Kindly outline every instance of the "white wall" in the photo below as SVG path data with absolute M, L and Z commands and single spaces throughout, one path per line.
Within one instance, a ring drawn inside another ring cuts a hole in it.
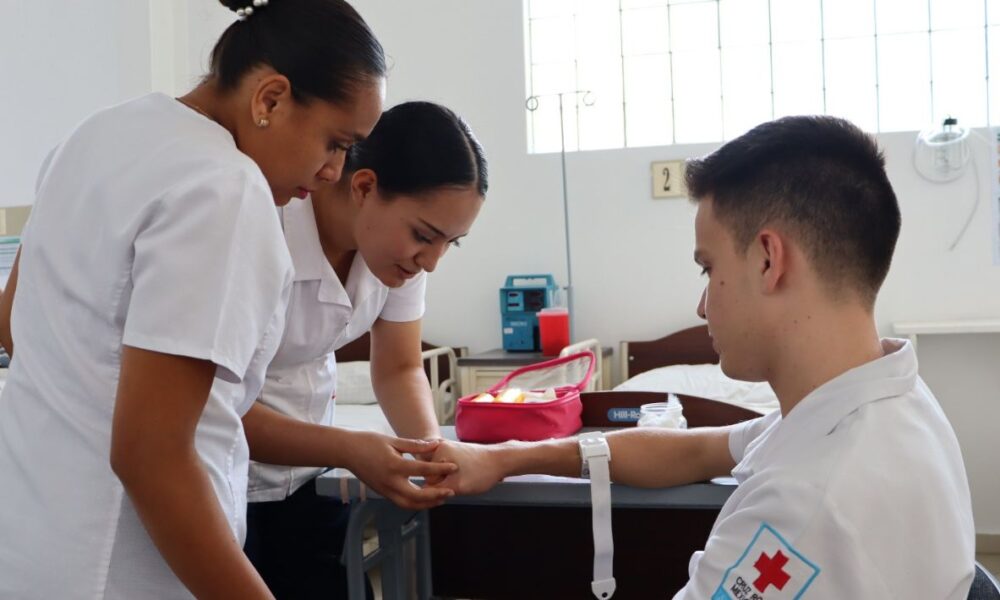
M 150 16 L 149 25 L 152 73 L 152 89 L 176 96 L 182 95 L 195 86 L 207 71 L 210 52 L 219 36 L 235 19 L 234 14 L 214 1 L 196 0 L 149 0 Z
M 33 203 L 34 184 L 42 158 L 83 119 L 97 110 L 154 90 L 174 95 L 183 93 L 195 85 L 206 68 L 208 55 L 220 32 L 234 20 L 233 14 L 213 0 L 102 0 L 95 2 L 56 0 L 0 0 L 0 72 L 5 77 L 0 87 L 0 113 L 4 121 L 0 132 L 0 207 Z
M 453 108 L 468 120 L 487 149 L 492 169 L 489 198 L 470 238 L 440 264 L 427 293 L 426 339 L 480 350 L 500 346 L 497 291 L 507 273 L 550 272 L 565 283 L 559 155 L 527 155 L 526 146 L 523 29 L 521 2 L 488 0 L 423 0 L 419 2 L 356 1 L 393 60 L 388 89 L 390 104 L 409 99 L 434 99 Z M 702 145 L 572 153 L 567 160 L 578 338 L 597 337 L 610 346 L 624 339 L 649 339 L 698 322 L 694 309 L 703 283 L 692 260 L 694 208 L 685 200 L 650 199 L 649 162 L 698 155 L 716 146 Z M 910 165 L 914 133 L 880 135 L 888 160 L 888 172 L 900 199 L 904 224 L 893 267 L 878 304 L 877 319 L 883 334 L 890 334 L 893 321 L 1000 317 L 1000 267 L 993 266 L 990 239 L 990 156 L 985 142 L 975 145 L 982 199 L 968 233 L 952 253 L 947 250 L 973 203 L 975 184 L 971 168 L 959 182 L 936 186 L 922 181 Z M 1000 421 L 1000 336 L 950 338 L 921 342 L 922 369 L 956 428 L 967 460 L 979 533 L 1000 533 L 1000 446 L 994 425 Z
M 148 91 L 150 87 L 149 11 L 147 2 L 132 0 L 102 0 L 98 2 L 71 2 L 63 0 L 0 0 L 0 71 L 3 75 L 0 94 L 0 207 L 33 203 L 35 179 L 43 157 L 81 120 L 96 110 Z
M 974 336 L 952 335 L 918 337 L 921 376 L 935 392 L 958 435 L 970 481 L 977 533 L 1000 533 L 1000 521 L 998 517 L 1000 501 L 1000 444 L 997 433 L 997 425 L 1000 418 L 1000 371 L 997 367 L 1000 363 L 1000 334 Z

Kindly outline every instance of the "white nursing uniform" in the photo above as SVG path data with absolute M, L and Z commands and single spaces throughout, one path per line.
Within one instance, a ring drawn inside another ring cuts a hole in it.
M 965 600 L 973 578 L 974 531 L 968 482 L 955 434 L 933 395 L 917 374 L 917 359 L 909 341 L 883 339 L 884 356 L 847 372 L 814 390 L 782 419 L 779 411 L 741 425 L 730 433 L 730 450 L 737 463 L 732 475 L 740 482 L 718 517 L 704 551 L 695 553 L 690 564 L 690 582 L 674 598 L 718 600 L 800 598 L 841 599 L 932 598 L 936 600 Z
M 288 306 L 286 326 L 280 346 L 267 371 L 261 398 L 263 404 L 281 413 L 306 422 L 327 425 L 334 424 L 336 376 L 335 350 L 360 337 L 370 330 L 377 319 L 398 322 L 415 321 L 423 316 L 426 273 L 422 272 L 397 288 L 389 288 L 371 272 L 359 253 L 355 255 L 346 283 L 342 284 L 323 253 L 311 198 L 295 201 L 281 209 L 285 236 L 295 267 L 295 278 Z M 267 465 L 254 462 L 251 467 L 249 498 L 251 502 L 283 500 L 304 484 L 323 472 L 323 468 Z
M 153 545 L 109 462 L 112 420 L 123 345 L 212 361 L 219 367 L 196 432 L 195 445 L 236 541 L 243 540 L 249 454 L 240 419 L 259 393 L 265 369 L 279 342 L 293 272 L 269 187 L 257 165 L 238 150 L 226 129 L 162 94 L 151 94 L 98 113 L 82 123 L 48 158 L 40 176 L 30 224 L 24 235 L 12 321 L 16 352 L 0 403 L 0 571 L 0 598 L 136 600 L 192 598 Z

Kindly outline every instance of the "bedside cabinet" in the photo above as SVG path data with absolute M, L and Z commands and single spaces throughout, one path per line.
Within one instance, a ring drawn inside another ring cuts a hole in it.
M 461 382 L 461 394 L 464 396 L 486 391 L 510 373 L 518 368 L 552 359 L 557 357 L 543 355 L 539 352 L 509 352 L 499 349 L 462 356 L 456 360 Z M 563 356 L 586 350 L 594 351 L 597 358 L 594 373 L 588 386 L 584 391 L 600 391 L 610 387 L 611 379 L 611 359 L 613 352 L 612 347 L 600 347 L 598 340 L 592 339 L 567 346 L 559 355 Z

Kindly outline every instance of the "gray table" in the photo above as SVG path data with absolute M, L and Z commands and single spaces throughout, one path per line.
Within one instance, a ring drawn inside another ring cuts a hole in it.
M 417 594 L 420 599 L 430 598 L 431 592 L 428 521 L 426 511 L 408 511 L 397 507 L 364 485 L 346 469 L 333 469 L 317 478 L 316 489 L 319 494 L 337 498 L 352 504 L 343 557 L 348 576 L 350 600 L 364 599 L 364 573 L 376 565 L 381 565 L 383 596 L 385 600 L 408 598 L 403 543 L 410 539 L 416 539 Z M 509 477 L 486 493 L 472 496 L 459 496 L 448 500 L 447 505 L 470 506 L 590 507 L 589 480 L 539 475 Z M 636 488 L 617 484 L 611 486 L 612 507 L 619 508 L 664 509 L 720 509 L 735 488 L 735 482 L 727 477 L 712 482 L 657 489 Z M 363 530 L 371 520 L 379 534 L 379 549 L 367 556 L 362 552 Z M 454 440 L 454 427 L 442 427 L 442 435 Z

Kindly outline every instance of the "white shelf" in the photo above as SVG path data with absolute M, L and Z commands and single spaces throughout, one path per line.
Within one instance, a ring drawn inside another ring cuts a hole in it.
M 893 324 L 894 332 L 898 335 L 904 335 L 912 337 L 917 335 L 936 334 L 963 334 L 986 333 L 1000 333 L 1000 319 L 983 319 L 978 320 L 935 321 L 911 322 L 898 322 Z

